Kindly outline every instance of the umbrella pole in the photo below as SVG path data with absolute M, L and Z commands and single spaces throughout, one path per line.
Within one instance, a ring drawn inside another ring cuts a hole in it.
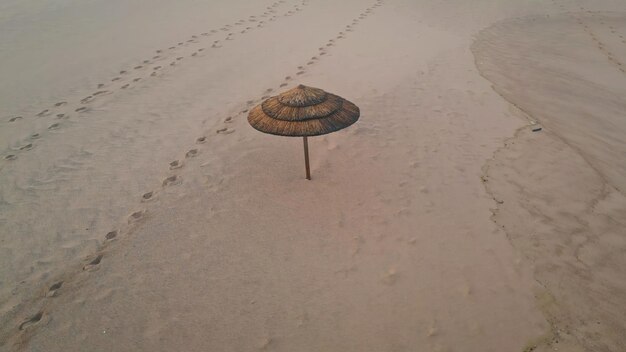
M 303 137 L 304 149 L 305 160 L 306 174 L 306 178 L 309 180 L 311 180 L 310 171 L 309 161 L 308 144 L 307 136 L 305 136 Z

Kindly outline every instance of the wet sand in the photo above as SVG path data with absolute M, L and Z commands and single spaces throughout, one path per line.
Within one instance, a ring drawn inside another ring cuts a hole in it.
M 481 32 L 473 48 L 479 69 L 503 97 L 522 110 L 519 114 L 534 124 L 519 130 L 495 155 L 485 168 L 486 189 L 501 203 L 494 215 L 494 220 L 505 228 L 515 247 L 520 249 L 534 264 L 535 277 L 547 290 L 542 306 L 555 328 L 552 344 L 571 350 L 602 351 L 619 351 L 626 348 L 624 317 L 626 313 L 626 255 L 626 198 L 624 194 L 626 187 L 626 120 L 622 114 L 626 109 L 626 40 L 626 13 L 594 12 L 582 6 L 579 11 L 553 16 L 535 16 L 501 22 Z

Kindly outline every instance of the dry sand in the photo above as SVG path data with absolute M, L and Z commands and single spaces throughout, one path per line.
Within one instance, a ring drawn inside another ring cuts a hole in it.
M 62 22 L 75 24 L 45 42 L 57 48 L 41 70 L 41 82 L 31 70 L 22 81 L 16 73 L 37 63 L 26 60 L 28 46 L 1 57 L 12 58 L 2 71 L 14 85 L 2 87 L 0 191 L 0 350 L 47 351 L 257 351 L 545 351 L 557 348 L 574 351 L 624 351 L 624 178 L 624 81 L 625 44 L 620 44 L 626 4 L 605 0 L 581 9 L 582 1 L 531 3 L 512 1 L 374 1 L 286 0 L 278 2 L 158 3 L 130 8 L 122 2 L 97 2 L 58 18 L 58 12 L 13 1 L 4 2 L 0 27 L 13 28 L 35 18 L 29 30 L 1 40 L 3 49 L 41 37 L 36 30 Z M 342 132 L 310 139 L 313 181 L 304 180 L 301 140 L 262 135 L 246 124 L 246 110 L 266 97 L 300 83 L 320 87 L 350 99 L 362 109 L 361 121 Z M 77 44 L 94 38 L 117 38 L 86 53 Z M 530 133 L 529 121 L 540 121 L 543 131 Z M 95 25 L 75 35 L 81 20 Z

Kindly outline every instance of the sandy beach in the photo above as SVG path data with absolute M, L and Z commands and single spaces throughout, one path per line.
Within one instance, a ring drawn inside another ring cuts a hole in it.
M 0 270 L 0 351 L 569 351 L 626 351 L 626 5 L 615 0 L 522 2 L 510 0 L 451 1 L 409 0 L 155 1 L 0 1 Z M 360 108 L 360 121 L 342 131 L 309 139 L 312 181 L 304 179 L 302 139 L 261 134 L 245 119 L 250 109 L 268 98 L 300 84 L 322 88 L 350 100 Z

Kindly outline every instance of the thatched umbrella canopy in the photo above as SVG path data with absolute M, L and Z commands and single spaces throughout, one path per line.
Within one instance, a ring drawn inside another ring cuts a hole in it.
M 296 137 L 303 137 L 304 143 L 307 178 L 310 180 L 310 175 L 308 159 L 308 136 L 316 136 L 334 132 L 349 126 L 357 121 L 360 115 L 360 110 L 356 105 L 336 95 L 328 93 L 321 89 L 299 85 L 297 87 L 270 98 L 253 108 L 248 115 L 248 120 L 252 127 L 262 132 L 276 135 Z

